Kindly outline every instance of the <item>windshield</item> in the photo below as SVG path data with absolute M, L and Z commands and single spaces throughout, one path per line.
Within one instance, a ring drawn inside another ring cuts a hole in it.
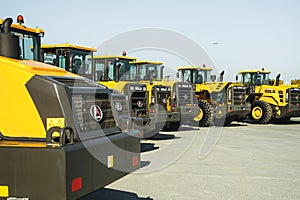
M 70 57 L 71 59 L 71 69 L 73 69 L 69 71 L 73 71 L 71 72 L 84 76 L 88 78 L 92 78 L 92 71 L 93 53 L 91 52 L 84 52 L 76 53 L 71 51 Z M 66 62 L 61 62 L 61 61 L 59 62 L 64 63 Z
M 84 51 L 76 49 L 60 48 L 45 48 L 43 49 L 44 55 L 43 53 L 44 59 L 44 63 L 55 65 L 66 70 L 71 72 L 77 74 L 84 76 L 88 78 L 92 78 L 92 74 L 93 52 L 88 51 Z
M 269 74 L 263 73 L 243 73 L 242 76 L 242 83 L 246 85 L 250 84 L 253 85 L 265 85 L 269 83 Z
M 94 62 L 95 62 L 95 80 L 97 81 L 101 81 L 106 80 L 104 81 L 115 80 L 117 79 L 123 81 L 131 81 L 135 79 L 135 74 L 136 74 L 134 66 L 129 65 L 129 61 L 124 59 L 117 59 L 113 58 L 109 59 L 104 59 L 106 58 L 101 59 L 97 58 Z
M 210 82 L 211 82 L 211 71 L 205 70 L 189 69 L 185 69 L 187 70 L 181 70 L 181 81 L 185 82 L 201 84 L 199 83 Z
M 211 71 L 203 70 L 197 70 L 197 72 L 196 70 L 197 74 L 195 74 L 195 82 L 193 83 L 199 83 L 212 82 L 211 79 Z
M 257 73 L 256 80 L 256 85 L 267 85 L 269 82 L 269 74 L 263 73 Z
M 163 65 L 149 64 L 143 64 L 141 65 L 137 64 L 138 72 L 137 77 L 141 80 L 151 80 L 149 79 L 156 80 L 162 80 L 163 78 L 163 70 L 164 66 Z
M 19 37 L 20 59 L 29 60 L 34 60 L 39 61 L 41 60 L 40 55 L 40 37 L 36 34 L 28 32 L 29 33 L 21 31 L 19 33 L 18 30 L 10 32 Z
M 191 76 L 192 78 L 191 74 L 191 70 L 181 70 L 181 81 L 184 82 L 191 82 Z

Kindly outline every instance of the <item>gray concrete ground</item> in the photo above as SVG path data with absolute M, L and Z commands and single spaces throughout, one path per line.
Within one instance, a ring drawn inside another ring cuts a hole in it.
M 140 200 L 171 200 L 230 199 L 300 199 L 300 119 L 292 119 L 292 124 L 277 124 L 261 125 L 238 123 L 222 128 L 202 128 L 198 130 L 191 127 L 184 127 L 180 132 L 162 132 L 151 140 L 142 141 L 142 167 L 138 171 L 123 178 L 91 194 L 85 199 Z M 206 156 L 200 155 L 204 147 L 209 152 Z M 207 134 L 214 135 L 207 139 Z

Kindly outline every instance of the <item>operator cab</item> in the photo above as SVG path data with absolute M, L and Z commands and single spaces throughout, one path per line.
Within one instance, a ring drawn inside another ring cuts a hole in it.
M 9 27 L 10 32 L 9 33 L 18 37 L 19 43 L 19 49 L 13 50 L 11 50 L 19 55 L 13 56 L 12 57 L 17 59 L 24 60 L 30 60 L 41 61 L 42 59 L 40 45 L 41 47 L 41 37 L 43 37 L 45 33 L 43 29 L 37 28 L 30 28 L 23 25 L 24 23 L 24 17 L 20 14 L 17 18 L 17 23 L 19 24 L 11 24 L 10 29 Z M 4 33 L 7 28 L 5 28 L 4 20 L 0 20 L 0 22 L 1 32 Z M 3 41 L 9 41 L 4 39 L 1 44 L 2 47 L 7 46 L 5 42 Z M 6 51 L 10 51 L 11 47 Z
M 130 62 L 131 65 L 133 69 L 133 72 L 135 68 L 135 71 L 137 80 L 156 81 L 162 81 L 163 79 L 163 74 L 164 66 L 162 62 L 148 61 L 144 60 L 140 60 L 138 61 Z
M 43 62 L 49 64 L 54 65 L 76 74 L 81 75 L 87 78 L 92 79 L 93 77 L 93 67 L 92 69 L 93 63 L 93 54 L 96 50 L 93 48 L 85 47 L 81 46 L 73 45 L 67 43 L 65 44 L 52 44 L 54 45 L 44 44 L 42 45 L 43 57 Z
M 261 70 L 245 70 L 239 71 L 241 83 L 246 86 L 250 85 L 252 86 L 269 85 L 270 83 L 270 79 L 269 74 L 270 76 L 270 71 L 266 71 L 263 69 Z
M 134 68 L 131 67 L 129 63 L 132 61 L 136 60 L 136 58 L 129 57 L 125 56 L 94 56 L 95 68 L 95 75 L 94 79 L 97 81 L 127 81 L 134 81 L 136 76 L 134 69 Z
M 211 74 L 212 68 L 206 68 L 205 66 L 203 67 L 192 66 L 190 67 L 182 67 L 178 68 L 177 78 L 179 78 L 179 75 L 181 75 L 181 81 L 184 82 L 188 82 L 194 84 L 199 84 L 209 82 L 213 82 L 211 78 Z

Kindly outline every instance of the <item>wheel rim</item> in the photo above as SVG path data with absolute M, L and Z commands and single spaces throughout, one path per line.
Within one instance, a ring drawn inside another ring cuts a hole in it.
M 252 117 L 255 119 L 259 119 L 263 116 L 263 112 L 262 108 L 261 108 L 257 106 L 253 108 L 252 111 Z
M 200 107 L 199 111 L 199 115 L 195 118 L 199 121 L 203 118 L 203 111 Z

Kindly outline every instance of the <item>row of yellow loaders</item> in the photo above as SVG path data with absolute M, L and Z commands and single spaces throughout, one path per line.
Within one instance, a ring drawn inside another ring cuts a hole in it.
M 282 84 L 278 75 L 274 81 L 269 78 L 270 71 L 262 70 L 244 70 L 239 72 L 240 79 L 232 82 L 223 82 L 223 71 L 218 78 L 210 73 L 214 70 L 205 66 L 186 66 L 177 68 L 176 81 L 164 75 L 165 67 L 163 62 L 141 60 L 124 55 L 114 55 L 98 56 L 94 48 L 65 44 L 41 45 L 41 39 L 45 33 L 42 29 L 25 27 L 23 16 L 18 16 L 17 24 L 12 24 L 12 19 L 1 20 L 0 48 L 1 88 L 0 147 L 0 153 L 3 163 L 0 167 L 4 173 L 0 174 L 0 197 L 11 197 L 35 199 L 75 199 L 106 185 L 139 168 L 140 160 L 140 139 L 153 137 L 159 130 L 178 131 L 184 124 L 203 127 L 214 125 L 220 126 L 227 125 L 234 121 L 250 120 L 256 123 L 266 124 L 273 121 L 288 122 L 291 117 L 300 117 L 300 94 L 299 83 L 291 84 Z

